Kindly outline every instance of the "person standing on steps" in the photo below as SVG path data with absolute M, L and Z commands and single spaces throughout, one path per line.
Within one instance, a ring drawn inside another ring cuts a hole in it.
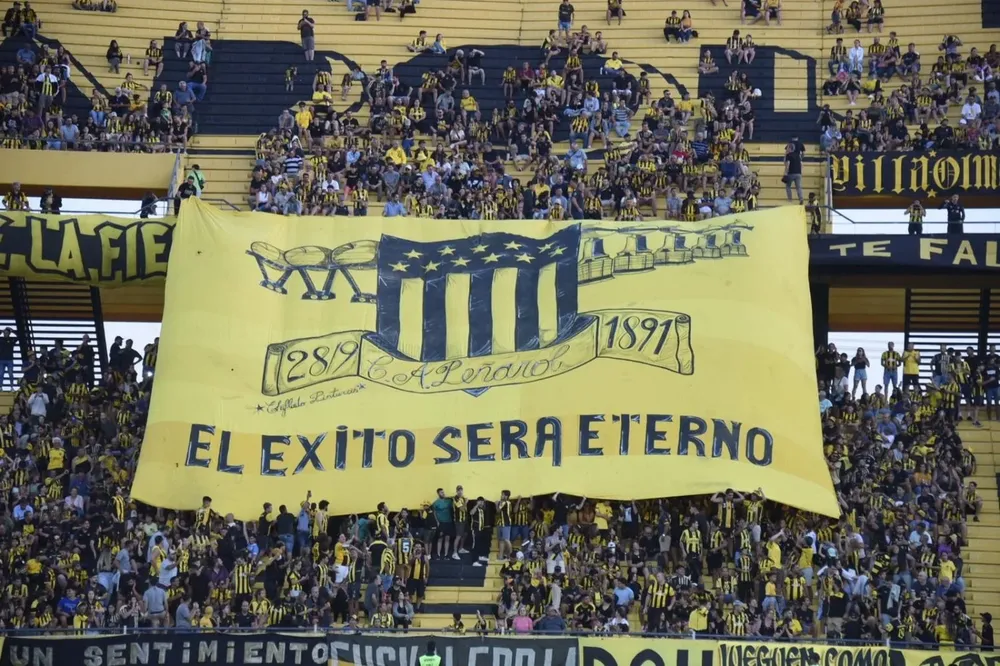
M 802 152 L 794 142 L 790 142 L 786 147 L 786 152 L 784 162 L 784 172 L 782 180 L 785 185 L 787 201 L 792 201 L 792 188 L 794 187 L 800 205 L 803 205 L 802 178 Z
M 0 338 L 0 390 L 4 389 L 3 382 L 5 378 L 9 377 L 10 385 L 12 391 L 17 389 L 18 384 L 14 374 L 14 362 L 15 348 L 17 344 L 17 338 L 14 336 L 11 328 L 7 327 Z
M 306 62 L 312 62 L 314 58 L 315 46 L 315 38 L 314 34 L 315 24 L 315 20 L 309 16 L 308 10 L 303 10 L 301 18 L 298 22 L 297 27 L 300 32 L 301 42 L 305 57 Z

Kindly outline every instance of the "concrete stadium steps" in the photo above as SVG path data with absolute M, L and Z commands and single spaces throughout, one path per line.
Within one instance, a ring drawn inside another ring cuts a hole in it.
M 1000 41 L 1000 30 L 982 28 L 982 6 L 980 0 L 958 0 L 948 3 L 946 8 L 934 0 L 883 0 L 885 19 L 882 33 L 868 33 L 863 29 L 860 34 L 846 24 L 844 35 L 826 35 L 825 26 L 830 22 L 827 8 L 822 29 L 822 55 L 819 65 L 821 69 L 820 92 L 822 103 L 828 103 L 835 112 L 842 113 L 851 108 L 855 113 L 868 107 L 868 100 L 860 96 L 856 107 L 850 107 L 844 96 L 822 97 L 822 82 L 829 76 L 826 64 L 830 50 L 838 36 L 843 37 L 845 45 L 850 49 L 855 38 L 859 39 L 866 50 L 872 44 L 874 36 L 880 36 L 883 43 L 887 42 L 890 31 L 896 31 L 903 53 L 911 41 L 921 55 L 922 73 L 924 80 L 939 55 L 938 47 L 945 33 L 958 35 L 965 45 L 960 50 L 964 59 L 973 47 L 977 47 L 981 53 L 985 53 L 990 44 Z M 960 106 L 955 106 L 949 110 L 949 120 L 954 124 L 960 117 Z M 888 91 L 898 88 L 902 81 L 896 78 L 883 88 Z M 984 88 L 983 83 L 974 83 L 981 95 Z
M 977 428 L 966 422 L 960 424 L 959 432 L 964 444 L 976 456 L 976 468 L 973 478 L 977 485 L 983 504 L 979 522 L 968 522 L 969 544 L 963 549 L 964 575 L 966 583 L 966 600 L 969 607 L 969 614 L 974 617 L 983 612 L 1000 613 L 1000 496 L 997 489 L 997 474 L 1000 469 L 1000 422 L 983 421 L 983 428 Z
M 10 413 L 13 407 L 16 395 L 14 392 L 3 391 L 5 392 L 0 392 L 0 412 L 5 413 Z
M 493 617 L 495 610 L 495 601 L 500 588 L 498 575 L 501 565 L 493 563 L 482 567 L 473 566 L 471 555 L 467 554 L 459 561 L 448 559 L 436 559 L 431 561 L 423 611 L 415 616 L 415 626 L 426 629 L 442 629 L 452 626 L 454 613 L 462 614 L 467 630 L 472 628 L 477 610 L 487 617 Z

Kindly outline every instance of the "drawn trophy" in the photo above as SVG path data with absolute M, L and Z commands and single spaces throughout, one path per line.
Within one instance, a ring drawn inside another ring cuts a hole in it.
M 648 248 L 646 234 L 629 234 L 626 238 L 626 245 L 623 251 L 614 258 L 613 268 L 615 273 L 649 270 L 654 268 L 654 255 Z
M 595 238 L 586 238 L 582 247 L 582 257 L 578 265 L 578 282 L 581 284 L 612 277 L 614 273 L 613 260 L 605 252 L 603 239 Z
M 656 265 L 677 265 L 690 263 L 694 261 L 692 250 L 687 247 L 687 240 L 685 235 L 679 232 L 674 228 L 667 228 L 665 231 L 664 242 L 663 246 L 655 252 L 654 258 Z

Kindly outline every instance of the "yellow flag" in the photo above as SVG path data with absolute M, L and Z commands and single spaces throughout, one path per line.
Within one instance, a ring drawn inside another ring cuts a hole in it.
M 812 346 L 807 247 L 801 207 L 717 218 L 704 223 L 409 220 L 405 218 L 292 218 L 224 212 L 193 199 L 184 204 L 171 249 L 160 352 L 153 401 L 132 495 L 151 504 L 190 510 L 212 495 L 216 509 L 248 519 L 266 502 L 296 506 L 308 492 L 331 501 L 332 513 L 368 511 L 384 500 L 393 511 L 433 499 L 438 487 L 496 499 L 503 489 L 525 496 L 559 492 L 611 499 L 649 498 L 763 488 L 769 499 L 833 516 L 838 510 L 822 451 Z

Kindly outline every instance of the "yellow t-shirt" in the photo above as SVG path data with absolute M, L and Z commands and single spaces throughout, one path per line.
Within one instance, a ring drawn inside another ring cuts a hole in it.
M 396 147 L 394 148 L 390 148 L 386 153 L 386 158 L 394 164 L 398 166 L 407 164 L 407 158 L 404 150 L 400 147 Z
M 690 630 L 697 631 L 705 631 L 708 627 L 708 612 L 706 608 L 699 607 L 692 611 L 689 616 L 688 627 Z
M 478 110 L 478 103 L 474 97 L 470 96 L 468 97 L 462 97 L 460 104 L 462 109 L 468 112 L 473 112 Z
M 775 583 L 769 580 L 765 585 L 765 596 L 777 596 L 777 588 Z
M 776 542 L 771 541 L 767 545 L 767 551 L 768 557 L 771 561 L 773 566 L 777 568 L 781 568 L 781 560 L 782 554 L 780 545 Z
M 312 121 L 313 115 L 311 111 L 307 108 L 296 113 L 295 116 L 296 124 L 301 128 L 308 128 Z
M 920 354 L 919 351 L 914 350 L 912 351 L 904 351 L 902 355 L 904 370 L 904 374 L 915 375 L 919 373 Z
M 59 470 L 63 468 L 65 464 L 65 450 L 60 448 L 54 448 L 49 450 L 48 465 L 47 470 Z
M 608 522 L 607 518 L 613 514 L 610 505 L 606 502 L 598 502 L 595 507 L 595 524 L 599 530 L 608 530 Z
M 956 566 L 954 562 L 950 560 L 946 561 L 942 561 L 939 566 L 939 578 L 946 578 L 950 581 L 955 581 Z

